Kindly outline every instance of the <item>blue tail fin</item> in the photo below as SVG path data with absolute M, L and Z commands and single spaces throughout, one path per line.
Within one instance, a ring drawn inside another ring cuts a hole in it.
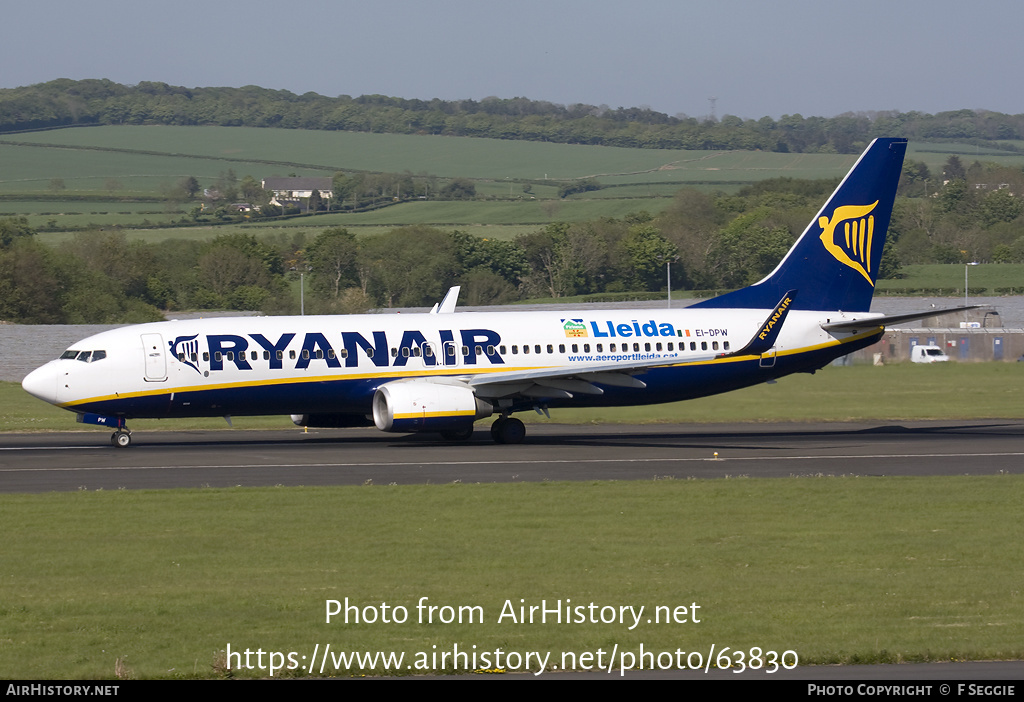
M 748 287 L 693 305 L 694 308 L 738 308 L 771 309 L 787 290 L 799 289 L 800 296 L 791 309 L 865 312 L 869 310 L 907 143 L 906 139 L 880 138 L 873 141 L 774 271 L 762 280 Z

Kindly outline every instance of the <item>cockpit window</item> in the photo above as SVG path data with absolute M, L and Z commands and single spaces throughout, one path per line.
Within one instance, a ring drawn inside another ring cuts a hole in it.
M 69 349 L 60 356 L 60 360 L 68 360 L 75 359 L 87 363 L 99 361 L 105 359 L 107 355 L 105 350 L 85 351 L 81 351 Z

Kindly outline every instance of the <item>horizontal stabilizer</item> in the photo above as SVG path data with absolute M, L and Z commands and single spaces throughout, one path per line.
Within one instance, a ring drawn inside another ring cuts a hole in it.
M 875 327 L 891 326 L 896 324 L 980 308 L 980 305 L 974 305 L 896 315 L 886 315 L 822 324 L 821 328 L 829 332 L 834 332 L 838 331 L 849 332 Z

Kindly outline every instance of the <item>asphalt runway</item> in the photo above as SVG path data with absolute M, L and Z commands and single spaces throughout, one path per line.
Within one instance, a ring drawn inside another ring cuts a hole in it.
M 20 492 L 293 485 L 423 484 L 546 481 L 629 480 L 744 477 L 759 478 L 822 475 L 895 476 L 978 475 L 1024 472 L 1024 420 L 986 420 L 883 423 L 753 424 L 605 426 L 529 425 L 527 441 L 519 445 L 495 445 L 484 426 L 466 443 L 439 442 L 434 435 L 388 435 L 372 429 L 268 431 L 134 432 L 132 446 L 124 450 L 110 446 L 107 431 L 0 435 L 0 492 Z

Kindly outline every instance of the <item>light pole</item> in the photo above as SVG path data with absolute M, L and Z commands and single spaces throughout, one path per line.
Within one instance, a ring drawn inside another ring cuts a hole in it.
M 671 309 L 672 300 L 671 295 L 671 262 L 679 260 L 679 256 L 667 258 L 666 262 L 667 296 L 667 308 Z
M 970 262 L 965 264 L 965 307 L 968 306 L 968 274 L 969 266 L 974 266 L 978 265 L 978 262 Z

